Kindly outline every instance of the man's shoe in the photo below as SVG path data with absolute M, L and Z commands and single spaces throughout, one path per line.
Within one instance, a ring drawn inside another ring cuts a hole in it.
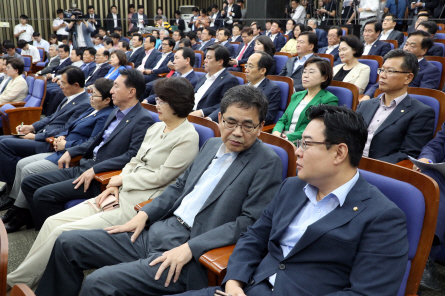
M 0 217 L 4 224 L 9 223 L 12 219 L 12 218 L 22 209 L 13 205 L 4 215 Z
M 5 192 L 8 185 L 6 184 L 5 184 L 1 187 L 0 192 L 0 196 L 3 195 L 4 191 Z
M 435 265 L 435 263 L 429 258 L 428 258 L 424 271 L 420 284 L 420 288 L 427 290 L 440 291 L 441 287 L 437 279 L 437 271 Z
M 9 197 L 6 199 L 4 199 L 0 201 L 0 211 L 6 210 L 12 207 L 15 202 L 15 199 L 13 199 Z
M 19 230 L 24 226 L 26 225 L 26 228 L 29 229 L 34 227 L 34 225 L 31 213 L 29 210 L 20 208 L 19 210 L 9 223 L 5 226 L 7 233 L 10 233 L 15 232 Z
M 10 193 L 12 189 L 12 185 L 5 184 L 2 189 L 2 191 L 4 192 L 0 193 L 0 204 L 3 201 L 7 200 L 9 197 Z

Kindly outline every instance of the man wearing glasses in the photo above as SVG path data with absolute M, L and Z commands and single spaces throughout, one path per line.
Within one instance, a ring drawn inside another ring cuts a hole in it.
M 236 243 L 242 233 L 259 218 L 261 213 L 279 189 L 282 173 L 282 162 L 272 149 L 257 139 L 264 125 L 268 104 L 261 91 L 252 87 L 237 86 L 227 91 L 221 103 L 221 112 L 219 116 L 220 138 L 212 138 L 205 143 L 195 160 L 185 172 L 159 196 L 150 203 L 145 205 L 133 219 L 121 226 L 115 226 L 101 230 L 64 232 L 58 239 L 36 294 L 41 295 L 78 295 L 81 288 L 80 295 L 163 295 L 183 292 L 187 290 L 204 288 L 208 286 L 207 271 L 199 262 L 200 256 L 210 250 Z M 93 266 L 99 269 L 86 278 L 82 288 L 83 268 Z
M 435 128 L 435 113 L 432 108 L 410 97 L 407 92 L 409 84 L 418 75 L 419 64 L 415 55 L 397 48 L 389 52 L 385 57 L 385 61 L 382 68 L 378 70 L 379 78 L 379 89 L 384 93 L 379 97 L 364 101 L 357 107 L 357 112 L 363 115 L 368 129 L 368 138 L 363 152 L 364 156 L 395 164 L 411 156 L 417 159 L 422 148 L 433 136 Z

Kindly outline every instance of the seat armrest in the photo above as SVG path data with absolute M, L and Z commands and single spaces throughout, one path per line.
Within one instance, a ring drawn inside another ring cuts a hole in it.
M 80 161 L 82 158 L 82 156 L 79 156 L 72 158 L 70 162 L 70 165 L 68 166 L 73 167 L 79 165 Z
M 46 137 L 46 142 L 50 143 L 51 144 L 55 143 L 54 142 L 55 137 L 54 139 L 54 137 L 48 137 L 47 139 Z
M 25 107 L 21 108 L 15 108 L 7 109 L 4 113 L 8 116 L 9 124 L 10 127 L 15 130 L 15 127 L 22 124 L 23 122 L 26 126 L 27 125 L 31 124 L 40 120 L 41 113 L 42 109 L 41 107 Z
M 202 255 L 199 260 L 201 264 L 202 264 L 209 270 L 219 277 L 225 276 L 226 270 L 230 255 L 232 254 L 235 247 L 235 245 L 231 245 L 212 250 Z
M 23 101 L 21 102 L 14 102 L 4 103 L 0 104 L 0 108 L 7 104 L 9 104 L 15 107 L 22 107 L 27 103 Z
M 275 126 L 275 124 L 271 124 L 271 125 L 264 126 L 262 130 L 264 132 L 268 133 L 272 133 L 272 131 Z
M 116 170 L 118 171 L 110 171 L 96 174 L 94 178 L 97 181 L 103 185 L 107 185 L 112 177 L 115 176 L 119 175 L 122 171 L 120 170 Z
M 26 112 L 29 111 L 41 111 L 42 109 L 42 107 L 22 107 L 24 108 L 19 108 L 9 109 L 5 111 L 6 114 Z
M 397 163 L 396 164 L 396 165 L 404 167 L 409 169 L 413 169 L 413 164 L 410 160 L 406 159 L 401 161 Z
M 161 73 L 157 75 L 159 76 L 157 77 L 166 77 L 168 73 Z
M 151 202 L 152 201 L 154 200 L 148 200 L 143 202 L 142 202 L 138 204 L 134 207 L 135 211 L 137 211 L 141 210 L 143 206 Z

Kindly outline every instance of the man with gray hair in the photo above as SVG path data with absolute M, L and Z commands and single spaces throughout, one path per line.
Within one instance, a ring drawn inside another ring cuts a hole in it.
M 58 55 L 58 45 L 54 44 L 51 44 L 49 48 L 49 61 L 45 64 L 45 68 L 41 70 L 36 73 L 38 75 L 45 75 L 52 72 L 52 70 L 60 64 L 60 58 Z
M 161 29 L 159 32 L 159 39 L 161 40 L 161 44 L 159 46 L 157 50 L 161 52 L 162 50 L 162 40 L 167 37 L 169 37 L 169 31 L 165 29 Z
M 313 18 L 311 18 L 308 22 L 308 26 L 312 28 L 315 33 L 316 33 L 318 41 L 318 47 L 320 48 L 328 46 L 327 34 L 325 30 L 317 28 L 317 20 Z

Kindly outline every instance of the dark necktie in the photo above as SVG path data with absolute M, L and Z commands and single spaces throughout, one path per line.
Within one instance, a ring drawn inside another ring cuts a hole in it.
M 66 96 L 59 105 L 56 111 L 57 112 L 61 109 L 64 104 L 68 101 L 68 99 Z

